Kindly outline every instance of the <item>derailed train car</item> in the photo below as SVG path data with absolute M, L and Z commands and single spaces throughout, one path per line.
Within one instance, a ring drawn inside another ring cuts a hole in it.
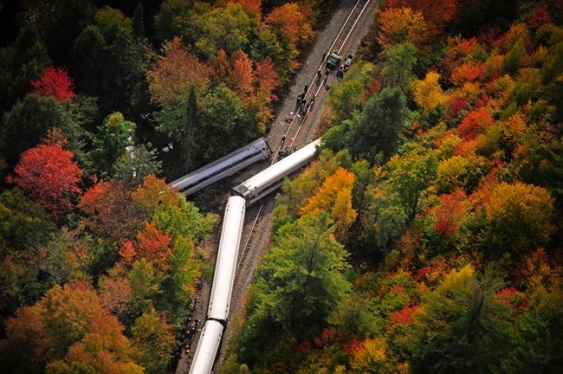
M 271 150 L 266 140 L 262 137 L 247 145 L 207 165 L 169 183 L 170 187 L 175 188 L 187 196 L 192 194 L 255 163 L 269 158 L 271 154 Z
M 235 276 L 246 209 L 246 206 L 255 202 L 281 186 L 284 178 L 298 170 L 313 159 L 316 153 L 316 149 L 320 144 L 320 138 L 311 143 L 244 182 L 234 189 L 237 194 L 229 198 L 225 210 L 220 240 L 206 321 L 190 367 L 190 374 L 208 374 L 212 371 L 221 342 L 222 336 L 227 322 Z
M 316 149 L 320 145 L 321 139 L 319 138 L 281 160 L 237 186 L 233 189 L 235 193 L 245 198 L 248 206 L 280 187 L 283 183 L 283 178 L 298 170 L 311 161 L 315 157 Z
M 203 374 L 210 373 L 213 367 L 220 344 L 223 331 L 227 322 L 239 251 L 246 208 L 246 201 L 241 196 L 232 196 L 228 200 L 225 210 L 220 241 L 217 256 L 206 322 L 201 336 L 198 343 L 190 369 L 190 373 L 197 374 Z
M 206 374 L 211 373 L 217 354 L 221 342 L 224 326 L 221 322 L 213 320 L 207 320 L 203 328 L 189 372 L 191 374 Z

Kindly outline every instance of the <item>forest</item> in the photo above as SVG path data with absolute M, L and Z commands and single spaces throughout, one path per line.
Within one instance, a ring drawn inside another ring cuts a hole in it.
M 280 1 L 239 0 L 214 2 L 186 0 L 143 1 L 85 0 L 20 0 L 0 3 L 0 85 L 0 278 L 0 366 L 4 373 L 173 373 L 198 283 L 212 276 L 210 235 L 220 216 L 205 212 L 165 184 L 264 135 L 273 117 L 273 105 L 299 67 L 303 49 L 314 40 L 316 26 L 329 16 L 330 0 L 313 0 L 300 3 Z
M 245 301 L 244 317 L 230 322 L 236 328 L 220 373 L 425 373 L 429 372 L 556 373 L 563 371 L 562 207 L 563 202 L 563 6 L 558 0 L 381 0 L 370 31 L 340 84 L 331 85 L 329 105 L 322 124 L 323 142 L 318 159 L 298 177 L 285 183 L 276 200 L 271 245 L 264 257 Z M 222 0 L 218 1 L 184 0 L 22 0 L 0 2 L 0 356 L 0 365 L 6 373 L 162 373 L 173 370 L 173 358 L 199 282 L 212 276 L 210 235 L 219 220 L 165 184 L 265 134 L 274 114 L 274 103 L 284 95 L 305 53 L 337 0 Z
M 256 273 L 240 319 L 231 323 L 237 328 L 219 373 L 559 373 L 563 371 L 562 215 L 563 211 L 563 5 L 556 1 L 381 0 L 371 31 L 361 47 L 361 61 L 355 62 L 339 84 L 330 88 L 330 107 L 323 122 L 323 142 L 318 158 L 300 176 L 284 184 L 274 211 L 272 243 Z

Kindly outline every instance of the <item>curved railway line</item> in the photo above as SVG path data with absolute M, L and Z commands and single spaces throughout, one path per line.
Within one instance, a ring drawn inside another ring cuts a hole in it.
M 297 85 L 294 85 L 269 133 L 266 137 L 273 151 L 272 164 L 276 162 L 281 151 L 284 156 L 297 147 L 301 147 L 311 142 L 321 118 L 320 114 L 313 116 L 313 111 L 319 114 L 327 95 L 328 80 L 336 80 L 335 69 L 322 78 L 317 72 L 325 67 L 326 62 L 332 51 L 338 53 L 353 54 L 368 30 L 377 5 L 375 0 L 360 0 L 356 1 L 344 0 L 331 21 L 319 37 L 315 46 L 299 72 L 296 81 L 306 82 L 303 98 L 310 101 L 314 97 L 314 106 L 309 107 L 299 116 L 291 114 L 291 107 L 294 102 L 290 97 L 296 97 Z M 232 289 L 234 289 L 231 303 L 232 307 L 228 311 L 229 321 L 240 313 L 244 296 L 252 278 L 254 268 L 259 261 L 270 240 L 270 215 L 275 204 L 272 196 L 268 196 L 253 206 L 248 207 L 245 219 L 236 266 L 236 275 Z M 209 284 L 203 284 L 200 292 L 201 296 L 196 305 L 194 319 L 205 320 L 209 295 L 214 291 L 209 289 Z M 235 179 L 234 184 L 236 185 L 265 168 L 267 162 L 261 162 L 242 172 Z M 183 353 L 175 373 L 185 374 L 192 363 L 194 349 L 188 354 Z M 228 344 L 231 332 L 226 324 L 221 344 L 223 348 L 219 361 L 223 361 L 225 348 Z M 328 45 L 327 53 L 322 55 L 322 62 L 318 64 L 320 54 L 313 53 L 315 49 L 322 50 L 324 45 Z M 201 334 L 197 334 L 193 342 L 193 347 L 197 346 Z M 283 113 L 290 113 L 291 121 L 287 121 Z M 339 21 L 340 25 L 333 25 L 334 20 Z M 290 151 L 283 153 L 284 147 Z M 299 76 L 306 78 L 300 81 Z

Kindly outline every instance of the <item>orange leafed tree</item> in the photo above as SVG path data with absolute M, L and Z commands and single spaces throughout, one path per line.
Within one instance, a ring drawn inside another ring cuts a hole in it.
M 241 50 L 237 50 L 232 57 L 233 61 L 232 68 L 227 77 L 227 83 L 243 100 L 251 96 L 253 92 L 253 69 L 252 62 L 246 53 Z
M 388 0 L 386 3 L 387 8 L 395 8 L 408 7 L 421 12 L 431 31 L 434 35 L 439 34 L 443 31 L 443 29 L 455 16 L 457 9 L 456 0 Z
M 379 11 L 379 30 L 377 38 L 378 42 L 383 46 L 395 45 L 409 42 L 418 49 L 421 49 L 429 40 L 428 28 L 420 11 L 416 11 L 409 8 L 390 8 L 383 11 Z
M 351 203 L 352 199 L 352 191 L 355 180 L 355 175 L 340 166 L 331 176 L 327 177 L 325 181 L 309 199 L 307 204 L 301 210 L 301 214 L 310 213 L 317 213 L 323 211 L 331 211 L 330 216 L 336 224 L 336 234 L 339 239 L 343 238 L 347 230 L 356 219 L 357 213 L 353 208 Z
M 43 75 L 39 80 L 30 82 L 35 92 L 42 96 L 54 97 L 57 101 L 62 102 L 71 99 L 76 96 L 73 90 L 73 81 L 67 74 L 66 70 L 52 67 L 53 66 L 48 66 L 43 71 Z
M 288 44 L 291 49 L 304 46 L 312 37 L 314 35 L 311 24 L 307 20 L 306 9 L 297 3 L 291 2 L 283 5 L 272 10 L 265 19 L 265 23 L 275 29 L 280 33 L 287 38 Z
M 273 92 L 280 84 L 279 77 L 270 57 L 268 57 L 262 61 L 255 64 L 254 69 L 252 63 L 247 54 L 240 50 L 236 52 L 229 58 L 224 50 L 220 50 L 217 55 L 211 60 L 212 74 L 214 82 L 218 83 L 223 82 L 239 96 L 246 104 L 254 107 L 256 111 L 260 126 L 264 127 L 266 123 L 271 117 L 271 109 L 269 104 L 277 98 Z
M 174 205 L 178 203 L 179 196 L 177 191 L 167 186 L 165 180 L 157 177 L 153 173 L 143 179 L 143 184 L 136 190 L 132 193 L 133 200 L 137 202 L 151 215 L 159 204 L 170 205 Z
M 23 349 L 13 357 L 15 372 L 28 372 L 32 366 L 38 372 L 72 372 L 70 368 L 90 368 L 87 372 L 93 370 L 99 373 L 143 373 L 142 369 L 132 361 L 133 351 L 128 339 L 123 335 L 124 328 L 113 314 L 102 307 L 101 301 L 95 290 L 86 282 L 78 282 L 73 284 L 67 284 L 62 287 L 57 285 L 47 292 L 44 298 L 31 307 L 22 307 L 7 324 L 7 339 L 1 342 L 2 348 L 13 349 L 19 347 Z M 17 371 L 18 361 L 29 356 L 29 362 L 22 363 L 21 371 Z M 25 347 L 20 345 L 26 343 Z
M 461 86 L 467 82 L 475 82 L 482 78 L 485 72 L 486 68 L 484 63 L 473 62 L 471 61 L 454 68 L 454 69 L 451 75 L 450 80 L 453 84 L 457 86 Z
M 30 198 L 44 207 L 56 219 L 66 213 L 72 208 L 71 198 L 82 191 L 77 185 L 83 174 L 76 161 L 72 161 L 74 154 L 63 149 L 60 143 L 50 145 L 40 145 L 23 153 L 19 162 L 14 169 L 14 174 L 7 177 L 8 183 L 15 183 Z
M 180 38 L 175 38 L 163 47 L 165 53 L 163 57 L 159 59 L 147 73 L 147 77 L 149 84 L 149 90 L 153 101 L 164 107 L 176 104 L 188 96 L 190 85 L 195 85 L 197 92 L 203 92 L 208 85 L 210 72 L 208 67 L 200 62 L 195 55 L 191 54 L 186 47 L 182 45 Z

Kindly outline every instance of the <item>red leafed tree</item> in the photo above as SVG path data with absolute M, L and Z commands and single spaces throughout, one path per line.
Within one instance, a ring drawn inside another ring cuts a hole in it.
M 457 8 L 455 0 L 389 0 L 385 3 L 387 8 L 395 8 L 408 7 L 421 12 L 425 20 L 430 27 L 432 34 L 440 34 L 445 26 L 454 18 Z
M 137 238 L 137 253 L 148 261 L 154 261 L 157 263 L 165 265 L 170 259 L 172 252 L 170 246 L 172 239 L 167 235 L 156 227 L 153 223 L 147 223 L 144 230 L 138 233 Z
M 131 237 L 142 227 L 143 221 L 146 217 L 143 213 L 141 205 L 133 200 L 130 193 L 122 183 L 102 181 L 86 191 L 77 207 L 88 216 L 84 220 L 88 228 L 110 242 L 118 242 L 126 238 Z
M 272 93 L 280 84 L 279 76 L 272 61 L 270 57 L 266 57 L 264 60 L 256 64 L 254 75 L 255 84 L 258 88 L 257 90 L 259 95 L 264 92 L 265 98 L 268 102 L 270 102 L 277 99 L 276 95 Z
M 269 57 L 256 64 L 253 79 L 254 77 L 254 86 L 256 87 L 255 104 L 257 115 L 261 128 L 265 130 L 265 126 L 272 116 L 271 108 L 269 104 L 273 101 L 277 99 L 276 95 L 272 92 L 281 84 L 276 71 L 271 59 Z
M 548 7 L 546 3 L 539 3 L 535 8 L 528 22 L 533 28 L 538 28 L 543 25 L 552 22 L 549 12 Z
M 479 108 L 478 110 L 470 112 L 463 120 L 457 129 L 459 136 L 464 139 L 473 139 L 476 135 L 480 134 L 484 134 L 493 124 L 494 120 L 492 116 L 489 111 L 485 108 Z
M 405 325 L 409 323 L 410 322 L 412 317 L 415 312 L 421 309 L 421 307 L 416 305 L 406 305 L 401 311 L 397 311 L 393 317 L 393 323 L 396 324 L 401 324 Z
M 82 192 L 77 185 L 83 174 L 77 163 L 72 160 L 74 153 L 63 149 L 60 143 L 52 145 L 40 145 L 23 153 L 19 162 L 14 169 L 14 174 L 7 177 L 8 183 L 14 183 L 23 190 L 27 196 L 44 207 L 55 219 L 72 209 L 71 198 L 76 194 Z
M 43 70 L 43 75 L 39 80 L 30 82 L 34 88 L 34 92 L 38 93 L 41 96 L 48 96 L 53 97 L 60 102 L 71 99 L 77 95 L 73 91 L 73 81 L 67 74 L 66 70 L 56 68 L 49 66 Z
M 144 229 L 137 234 L 135 241 L 127 241 L 122 244 L 119 254 L 122 258 L 121 263 L 129 265 L 133 263 L 137 258 L 142 258 L 153 263 L 159 270 L 167 270 L 170 265 L 172 250 L 170 246 L 172 239 L 166 234 L 160 230 L 152 223 L 146 223 Z
M 445 194 L 440 196 L 441 204 L 435 209 L 436 220 L 433 227 L 441 234 L 445 236 L 451 236 L 460 228 L 460 224 L 463 217 L 468 208 L 466 201 L 466 196 L 464 192 L 460 190 L 457 190 L 450 194 Z

